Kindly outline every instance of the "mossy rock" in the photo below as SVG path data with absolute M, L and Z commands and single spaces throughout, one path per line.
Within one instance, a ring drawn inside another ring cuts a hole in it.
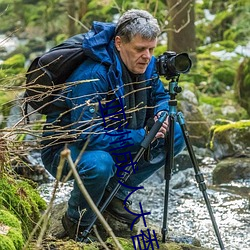
M 89 250 L 100 250 L 104 249 L 104 248 L 100 242 L 94 242 L 90 244 L 75 242 L 72 240 L 58 240 L 49 238 L 44 240 L 42 244 L 42 248 L 43 246 L 47 249 L 51 249 L 70 250 L 82 250 L 80 249 Z M 183 243 L 179 243 L 171 242 L 162 243 L 161 240 L 158 240 L 159 248 L 157 248 L 156 242 L 153 242 L 153 244 L 154 248 L 150 247 L 150 244 L 148 249 L 174 250 L 212 250 L 210 249 L 205 247 L 201 247 Z M 120 237 L 117 237 L 118 240 L 123 249 L 124 250 L 133 250 L 135 249 L 132 241 L 133 240 Z M 116 250 L 118 249 L 114 243 L 114 241 L 112 238 L 108 238 L 105 242 L 106 246 L 111 250 Z M 38 249 L 42 249 L 35 246 L 35 243 L 32 243 L 30 246 L 32 250 Z M 142 249 L 147 249 L 145 248 L 139 248 Z M 148 245 L 148 243 L 145 244 Z
M 39 220 L 41 215 L 41 211 L 45 210 L 46 206 L 46 202 L 41 198 L 37 191 L 28 181 L 24 180 L 18 180 L 11 177 L 3 174 L 0 179 L 0 207 L 4 207 L 14 215 L 21 221 L 21 224 L 24 238 L 27 238 L 29 234 L 33 229 L 35 225 Z
M 148 249 L 152 249 L 171 250 L 209 250 L 208 248 L 200 247 L 188 244 L 183 243 L 169 242 L 163 243 L 162 244 L 161 239 L 158 239 L 156 244 L 156 241 L 153 241 L 152 244 L 155 247 L 149 247 Z M 119 238 L 119 241 L 122 246 L 124 250 L 134 250 L 135 248 L 131 239 L 129 239 Z M 113 244 L 114 246 L 113 239 L 110 238 L 105 242 Z M 148 247 L 149 242 L 144 244 Z M 140 242 L 142 245 L 142 240 L 141 239 Z M 141 249 L 145 249 L 147 248 L 139 248 Z M 145 246 L 141 245 L 141 247 L 143 247 Z M 157 246 L 158 243 L 159 249 Z
M 9 250 L 17 250 L 21 249 L 24 243 L 24 238 L 23 240 L 21 224 L 17 217 L 12 214 L 8 211 L 3 209 L 0 209 L 0 249 Z
M 209 147 L 214 153 L 214 157 L 219 160 L 227 157 L 243 155 L 248 156 L 247 150 L 250 146 L 250 120 L 243 120 L 236 122 L 230 122 L 224 125 L 215 125 L 211 127 L 210 134 L 211 137 Z

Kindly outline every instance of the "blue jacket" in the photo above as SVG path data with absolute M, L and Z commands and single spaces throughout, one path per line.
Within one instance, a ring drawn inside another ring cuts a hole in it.
M 120 97 L 122 102 L 125 100 L 122 97 L 124 93 L 121 64 L 117 56 L 114 52 L 114 39 L 115 25 L 110 23 L 94 22 L 92 28 L 85 36 L 83 43 L 83 47 L 88 57 L 72 74 L 67 81 L 68 86 L 63 92 L 64 101 L 57 101 L 53 110 L 47 117 L 47 123 L 59 127 L 63 128 L 63 138 L 68 137 L 80 146 L 81 148 L 88 139 L 88 149 L 103 150 L 107 151 L 112 148 L 116 148 L 120 132 L 116 130 L 110 131 L 107 135 L 103 122 L 103 114 L 101 113 L 100 104 L 107 96 L 106 92 L 116 89 L 115 96 Z M 163 110 L 168 111 L 168 104 L 169 96 L 164 89 L 162 82 L 160 81 L 155 69 L 155 58 L 153 57 L 145 73 L 148 88 L 147 92 L 148 100 L 147 106 L 154 107 L 153 112 L 154 115 Z M 123 140 L 129 139 L 135 146 L 139 146 L 145 135 L 144 124 L 138 129 L 123 129 Z M 44 133 L 45 136 L 55 136 L 61 133 L 58 128 L 56 133 L 51 130 Z M 65 105 L 68 112 L 61 112 Z

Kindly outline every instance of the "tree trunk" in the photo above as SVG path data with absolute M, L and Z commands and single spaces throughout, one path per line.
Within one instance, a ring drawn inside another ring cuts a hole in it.
M 197 60 L 196 59 L 196 49 L 195 26 L 195 9 L 194 11 L 195 0 L 178 0 L 180 1 L 172 0 L 167 0 L 168 7 L 169 11 L 168 38 L 168 49 L 176 52 L 177 53 L 185 52 L 189 53 L 189 54 L 193 61 Z
M 79 2 L 79 6 L 78 17 L 80 21 L 85 14 L 86 14 L 88 9 L 87 6 L 88 5 L 87 0 L 80 0 Z
M 76 34 L 76 22 L 75 20 L 77 19 L 76 14 L 76 5 L 75 0 L 69 0 L 67 4 L 68 14 L 70 16 L 68 20 L 69 20 L 68 23 L 68 32 L 69 36 L 72 36 Z

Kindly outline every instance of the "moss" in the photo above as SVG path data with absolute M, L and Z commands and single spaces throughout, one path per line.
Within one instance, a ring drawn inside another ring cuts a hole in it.
M 12 240 L 6 235 L 1 235 L 0 233 L 0 249 L 7 250 L 16 250 L 16 249 Z
M 213 74 L 214 79 L 216 79 L 222 83 L 223 83 L 229 86 L 232 86 L 234 82 L 235 74 L 235 70 L 233 69 L 231 69 L 227 67 L 222 67 L 220 68 L 219 68 L 214 71 L 214 76 Z
M 205 104 L 207 104 L 213 106 L 212 113 L 208 114 L 208 118 L 213 121 L 220 118 L 223 119 L 227 119 L 233 121 L 237 121 L 247 119 L 249 117 L 246 110 L 242 107 L 239 104 L 236 100 L 234 96 L 234 93 L 230 91 L 227 91 L 221 95 L 212 96 L 205 93 L 199 93 L 199 101 L 200 105 Z M 224 108 L 228 106 L 233 108 L 232 109 L 231 113 L 229 109 L 228 108 L 229 111 L 225 114 L 227 110 Z
M 17 230 L 21 230 L 21 225 L 20 221 L 15 217 L 17 216 L 15 216 L 6 210 L 2 209 L 0 209 L 0 221 L 6 225 L 17 229 Z
M 66 240 L 52 239 L 48 240 L 44 239 L 43 244 L 41 244 L 45 247 L 41 249 L 50 249 L 71 250 L 78 250 L 82 249 L 87 250 L 93 250 L 104 249 L 100 242 L 94 242 L 90 244 L 83 243 L 70 240 L 64 241 Z M 158 239 L 159 249 L 164 250 L 211 250 L 211 249 L 203 247 L 201 247 L 189 244 L 172 242 L 162 243 L 160 239 L 159 241 Z M 116 237 L 124 250 L 133 250 L 135 249 L 132 242 L 130 238 L 129 239 L 120 237 Z M 105 242 L 106 246 L 107 244 L 108 249 L 112 250 L 117 249 L 112 238 L 108 238 Z M 37 250 L 42 248 L 38 248 L 35 244 L 35 242 L 34 241 L 29 247 L 33 250 L 37 249 Z M 153 242 L 154 248 L 155 249 L 157 248 L 155 242 Z M 148 249 L 153 249 L 151 248 L 153 247 L 150 248 L 150 244 Z
M 238 44 L 233 40 L 222 40 L 224 41 L 220 41 L 218 44 L 226 49 L 226 51 L 230 52 L 234 51 Z
M 22 231 L 20 230 L 21 231 L 16 231 L 16 229 L 15 228 L 11 228 L 7 236 L 11 239 L 16 249 L 21 249 L 24 244 L 24 240 L 22 235 Z
M 35 224 L 40 218 L 40 211 L 45 209 L 46 205 L 45 201 L 41 198 L 37 191 L 28 183 L 22 180 L 15 180 L 8 176 L 3 176 L 0 180 L 0 206 L 3 206 L 16 216 L 22 223 L 22 228 L 25 239 L 33 229 Z
M 163 243 L 159 240 L 158 239 L 159 249 L 164 250 L 202 250 L 200 249 L 204 250 L 207 248 L 201 247 L 197 247 L 193 245 L 188 244 L 171 242 Z M 131 239 L 118 238 L 118 239 L 124 250 L 133 250 L 135 249 L 131 240 Z M 106 242 L 113 245 L 113 240 L 112 238 L 108 238 Z M 155 247 L 156 249 L 156 244 L 154 241 L 153 244 Z M 89 248 L 89 250 L 91 250 L 94 248 Z
M 183 248 L 175 243 L 169 243 L 166 245 L 168 245 L 167 249 L 170 250 L 182 250 Z
M 199 98 L 200 103 L 204 103 L 209 104 L 215 107 L 221 107 L 224 102 L 224 101 L 223 97 L 220 96 L 216 97 L 212 97 L 208 95 L 201 95 Z
M 250 141 L 250 133 L 246 133 L 245 131 L 249 130 L 250 126 L 250 120 L 242 120 L 244 121 L 233 122 L 223 125 L 216 125 L 212 126 L 210 132 L 211 138 L 209 147 L 212 151 L 214 148 L 214 142 L 216 137 L 216 140 L 220 141 L 220 144 L 227 144 L 229 148 L 228 150 L 232 150 L 232 153 L 234 150 L 232 149 L 236 146 L 233 144 L 237 142 L 246 143 Z M 235 134 L 234 139 L 235 137 L 234 143 L 230 142 L 230 136 L 227 135 L 233 132 Z
M 7 231 L 8 231 L 7 234 L 1 235 L 0 233 L 0 249 L 21 249 L 22 247 L 24 242 L 22 234 L 21 224 L 19 220 L 12 214 L 9 211 L 1 209 L 0 212 L 0 222 L 2 225 L 10 227 Z
M 84 250 L 97 250 L 100 248 L 93 243 L 90 245 L 88 245 L 84 246 Z
M 249 128 L 250 126 L 250 121 L 246 121 L 248 120 L 244 121 L 241 121 L 233 123 L 230 123 L 225 125 L 219 126 L 215 126 L 214 134 L 215 133 L 223 132 L 234 129 L 240 130 L 242 129 Z

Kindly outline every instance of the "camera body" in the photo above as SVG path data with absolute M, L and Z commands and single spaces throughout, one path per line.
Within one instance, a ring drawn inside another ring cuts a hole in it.
M 169 51 L 165 52 L 157 58 L 156 62 L 156 66 L 157 72 L 160 76 L 165 76 L 168 80 L 178 76 L 182 73 L 187 73 L 190 69 L 192 65 L 192 62 L 190 58 L 187 53 L 183 53 L 177 54 L 173 51 Z

